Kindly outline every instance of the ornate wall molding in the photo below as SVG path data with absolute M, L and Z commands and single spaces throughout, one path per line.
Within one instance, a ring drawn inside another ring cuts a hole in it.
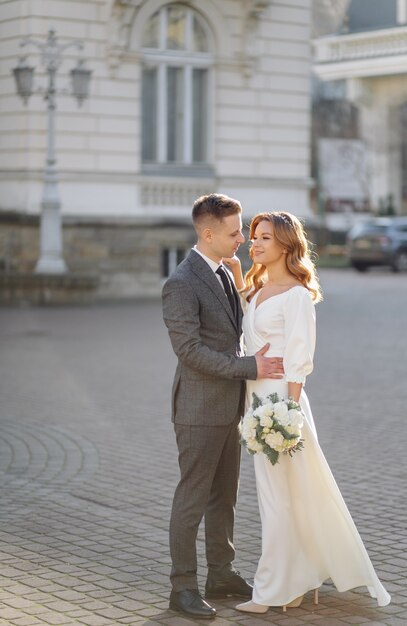
M 108 32 L 107 55 L 108 65 L 113 75 L 120 63 L 123 57 L 129 50 L 131 30 L 138 11 L 143 3 L 143 0 L 113 0 L 109 17 L 108 26 Z
M 260 21 L 262 14 L 268 9 L 271 4 L 271 0 L 242 0 L 243 9 L 242 16 L 242 29 L 241 46 L 242 68 L 245 77 L 249 78 L 255 71 L 260 53 L 258 34 Z

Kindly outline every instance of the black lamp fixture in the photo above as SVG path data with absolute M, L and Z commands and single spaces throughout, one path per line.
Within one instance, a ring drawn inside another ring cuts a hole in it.
M 78 105 L 81 106 L 83 100 L 88 97 L 90 83 L 92 71 L 86 68 L 84 59 L 80 59 L 77 64 L 70 72 L 71 78 L 72 94 L 76 97 L 78 101 Z
M 28 65 L 26 57 L 21 57 L 17 66 L 13 69 L 13 73 L 15 78 L 17 93 L 22 99 L 25 105 L 27 104 L 29 98 L 33 92 L 34 68 Z

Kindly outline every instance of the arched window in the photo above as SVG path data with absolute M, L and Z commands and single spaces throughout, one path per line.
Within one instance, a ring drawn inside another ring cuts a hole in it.
M 176 164 L 180 165 L 205 164 L 209 162 L 209 134 L 210 69 L 213 62 L 211 34 L 205 21 L 196 11 L 178 3 L 165 6 L 150 17 L 143 32 L 142 48 L 143 60 L 142 89 L 142 160 L 144 165 L 153 164 Z

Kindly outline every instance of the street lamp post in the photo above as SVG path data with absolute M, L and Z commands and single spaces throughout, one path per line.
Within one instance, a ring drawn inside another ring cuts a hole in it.
M 40 231 L 40 256 L 35 268 L 36 273 L 66 274 L 67 269 L 63 256 L 61 209 L 58 186 L 58 176 L 56 166 L 55 141 L 55 116 L 57 91 L 56 86 L 56 77 L 57 71 L 62 61 L 62 53 L 72 46 L 82 51 L 83 43 L 79 41 L 70 42 L 62 45 L 58 43 L 54 30 L 50 29 L 45 43 L 29 38 L 24 39 L 21 43 L 22 47 L 29 45 L 34 46 L 40 50 L 43 64 L 47 70 L 48 84 L 43 96 L 47 102 L 47 152 L 43 191 L 41 206 Z M 33 91 L 33 84 L 34 68 L 28 65 L 25 57 L 21 57 L 13 72 L 15 77 L 17 92 L 26 104 Z M 76 67 L 71 70 L 71 79 L 72 95 L 77 98 L 79 106 L 87 96 L 92 72 L 84 67 L 84 60 L 80 59 Z

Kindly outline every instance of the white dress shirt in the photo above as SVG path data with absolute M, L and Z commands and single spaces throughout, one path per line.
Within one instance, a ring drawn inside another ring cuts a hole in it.
M 224 290 L 223 284 L 220 277 L 216 272 L 219 266 L 225 267 L 222 263 L 218 263 L 214 261 L 201 252 L 197 247 L 198 246 L 194 246 L 193 250 L 196 252 L 204 259 L 215 274 L 216 277 L 223 290 Z

